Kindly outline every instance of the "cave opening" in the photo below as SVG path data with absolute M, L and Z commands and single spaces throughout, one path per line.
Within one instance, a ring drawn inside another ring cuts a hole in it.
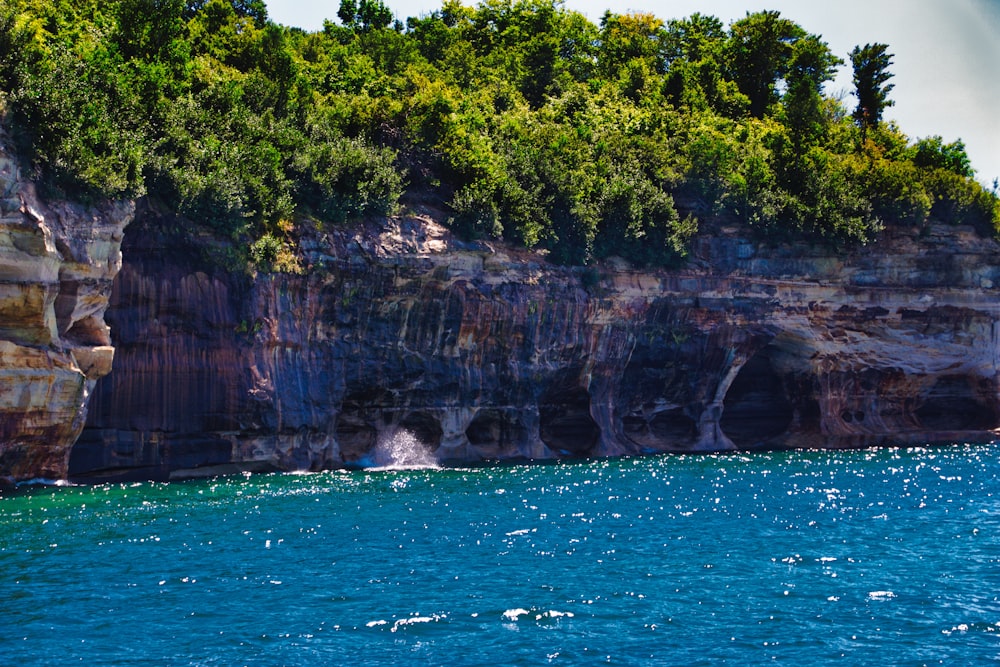
M 518 446 L 530 440 L 528 430 L 519 418 L 516 410 L 507 410 L 488 408 L 479 410 L 466 429 L 465 433 L 471 445 L 490 455 L 499 457 L 517 451 Z
M 664 410 L 657 413 L 649 422 L 649 431 L 659 440 L 668 443 L 688 443 L 697 437 L 697 423 L 686 414 L 682 408 L 676 408 L 669 410 Z
M 590 413 L 590 394 L 581 387 L 567 388 L 552 386 L 541 397 L 539 403 L 539 434 L 542 441 L 552 450 L 570 456 L 582 456 L 587 454 L 597 445 L 602 431 Z
M 478 412 L 468 426 L 465 433 L 471 445 L 478 447 L 498 448 L 504 446 L 509 439 L 508 432 L 509 428 L 506 417 L 498 410 L 492 409 L 485 409 Z
M 923 402 L 915 411 L 915 416 L 924 428 L 941 431 L 982 430 L 995 428 L 997 421 L 997 414 L 984 398 L 992 389 L 988 380 L 960 375 L 942 376 L 932 385 Z
M 783 382 L 773 363 L 774 347 L 769 345 L 752 357 L 741 369 L 732 383 L 723 401 L 723 411 L 720 421 L 721 429 L 737 447 L 752 447 L 760 445 L 786 432 L 793 422 L 794 408 L 788 396 Z

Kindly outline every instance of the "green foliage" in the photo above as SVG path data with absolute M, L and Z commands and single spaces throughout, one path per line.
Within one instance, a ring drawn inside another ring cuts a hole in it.
M 869 241 L 881 228 L 880 222 L 872 216 L 871 203 L 864 195 L 860 183 L 853 179 L 849 160 L 841 156 L 837 156 L 819 148 L 812 148 L 802 159 L 801 164 L 796 165 L 797 177 L 801 180 L 794 189 L 794 198 L 789 209 L 789 220 L 795 226 L 820 238 L 828 238 L 841 243 L 863 243 Z
M 806 36 L 805 31 L 792 21 L 782 18 L 777 10 L 748 13 L 745 18 L 733 23 L 728 44 L 730 71 L 741 92 L 749 98 L 751 114 L 757 118 L 763 118 L 768 109 L 778 98 L 776 84 L 788 71 L 794 55 L 794 47 L 797 41 Z
M 753 229 L 768 235 L 783 224 L 783 216 L 790 194 L 779 186 L 776 154 L 776 150 L 788 144 L 787 130 L 771 119 L 759 120 L 753 120 L 739 126 L 732 136 L 735 143 L 733 151 L 734 157 L 721 184 L 724 193 L 717 205 L 723 205 Z
M 341 0 L 337 15 L 345 26 L 363 31 L 387 29 L 393 20 L 392 11 L 380 0 Z
M 853 81 L 856 89 L 855 94 L 858 99 L 858 104 L 854 113 L 855 120 L 864 131 L 880 124 L 883 110 L 895 103 L 887 98 L 894 85 L 886 82 L 893 76 L 888 70 L 894 56 L 887 52 L 888 45 L 876 43 L 877 44 L 867 44 L 863 47 L 855 46 L 850 55 L 853 67 Z
M 294 184 L 289 167 L 291 156 L 304 142 L 304 137 L 286 121 L 277 120 L 269 113 L 259 116 L 253 111 L 244 86 L 253 81 L 235 71 L 221 69 L 196 75 L 197 92 L 174 101 L 167 112 L 163 136 L 157 145 L 151 173 L 163 194 L 188 216 L 224 233 L 237 236 L 250 225 L 292 215 Z M 225 74 L 207 81 L 202 77 Z
M 297 257 L 290 247 L 289 243 L 284 241 L 272 232 L 267 232 L 249 246 L 249 257 L 251 261 L 257 268 L 272 272 L 299 274 L 303 273 L 303 269 Z
M 932 199 L 924 187 L 921 170 L 911 162 L 873 157 L 865 160 L 853 160 L 851 166 L 855 173 L 855 180 L 864 186 L 866 195 L 872 204 L 874 214 L 879 220 L 916 226 L 923 225 L 931 211 Z
M 922 225 L 931 217 L 993 231 L 1000 219 L 996 195 L 975 183 L 963 143 L 932 137 L 912 143 L 895 125 L 878 121 L 888 101 L 891 56 L 882 43 L 856 48 L 851 55 L 860 107 L 852 114 L 821 91 L 841 62 L 817 36 L 775 12 L 755 12 L 726 27 L 715 17 L 698 14 L 665 22 L 651 14 L 606 12 L 597 25 L 557 0 L 484 0 L 473 6 L 446 0 L 437 11 L 399 24 L 382 0 L 342 0 L 334 22 L 315 34 L 271 23 L 263 0 L 9 0 L 0 7 L 0 87 L 23 151 L 51 191 L 77 197 L 133 197 L 146 193 L 187 217 L 193 237 L 209 229 L 265 271 L 296 270 L 293 220 L 311 217 L 328 224 L 397 212 L 401 198 L 443 209 L 456 232 L 472 237 L 501 238 L 543 251 L 555 262 L 579 264 L 617 255 L 637 264 L 670 265 L 683 261 L 692 235 L 721 222 L 740 223 L 761 236 L 848 245 L 865 242 L 887 224 Z
M 944 144 L 940 135 L 919 140 L 914 147 L 913 162 L 918 167 L 933 169 L 944 169 L 965 178 L 972 178 L 974 173 L 963 142 L 959 140 L 949 144 Z
M 598 52 L 598 69 L 609 79 L 620 79 L 625 71 L 638 69 L 650 72 L 662 73 L 665 69 L 662 57 L 663 43 L 666 36 L 663 21 L 650 14 L 614 14 L 609 11 L 604 14 L 601 22 L 600 45 Z
M 821 139 L 824 132 L 826 119 L 823 113 L 822 87 L 825 82 L 833 79 L 835 68 L 844 62 L 832 54 L 827 44 L 815 36 L 809 35 L 796 41 L 793 47 L 787 75 L 787 91 L 784 97 L 786 119 L 798 152 L 802 151 L 806 146 L 813 145 Z
M 1000 201 L 995 194 L 987 190 L 977 182 L 946 169 L 934 169 L 923 173 L 924 186 L 931 197 L 933 202 L 930 215 L 938 220 L 975 227 L 981 234 L 994 234 L 1000 226 Z
M 121 0 L 114 9 L 117 26 L 113 39 L 123 57 L 127 60 L 138 58 L 168 62 L 177 59 L 184 60 L 185 45 L 179 44 L 183 39 L 185 25 L 182 16 L 184 5 L 183 0 Z
M 281 240 L 277 237 L 270 233 L 266 233 L 251 245 L 249 250 L 252 261 L 258 265 L 271 265 L 276 261 L 283 245 Z
M 295 166 L 304 174 L 305 182 L 300 193 L 322 218 L 337 222 L 365 215 L 387 215 L 393 213 L 403 189 L 402 177 L 394 167 L 394 152 L 389 149 L 376 149 L 359 140 L 340 137 L 332 140 L 309 141 L 300 154 Z
M 141 123 L 141 110 L 132 81 L 121 75 L 118 56 L 103 44 L 77 46 L 76 51 L 57 43 L 43 58 L 40 53 L 30 67 L 21 68 L 16 75 L 19 85 L 11 94 L 16 120 L 30 136 L 37 166 L 50 176 L 49 185 L 72 196 L 135 196 L 143 193 L 142 171 L 145 165 L 146 149 Z
M 685 107 L 697 112 L 712 110 L 721 115 L 732 118 L 744 116 L 749 106 L 749 99 L 740 92 L 736 83 L 725 78 L 724 71 L 727 66 L 725 55 L 727 37 L 722 24 L 717 18 L 695 13 L 690 18 L 670 20 L 664 40 L 664 54 L 667 70 L 664 77 L 663 90 L 666 99 L 675 107 Z

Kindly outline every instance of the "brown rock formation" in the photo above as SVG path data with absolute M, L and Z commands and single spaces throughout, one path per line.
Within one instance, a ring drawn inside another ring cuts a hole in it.
M 16 164 L 4 147 L 5 137 L 0 131 L 0 476 L 15 480 L 66 477 L 70 449 L 84 425 L 88 399 L 97 379 L 110 371 L 114 353 L 109 332 L 103 318 L 114 277 L 121 265 L 120 245 L 124 228 L 135 209 L 130 202 L 87 208 L 68 204 L 46 205 L 36 196 L 33 184 L 22 177 Z
M 259 276 L 255 281 L 200 264 L 191 249 L 172 245 L 154 231 L 165 224 L 149 215 L 126 240 L 126 261 L 114 288 L 109 314 L 118 351 L 113 372 L 97 384 L 85 433 L 73 451 L 69 473 L 80 480 L 125 477 L 169 478 L 242 469 L 317 469 L 374 463 L 378 444 L 406 430 L 444 461 L 508 460 L 765 447 L 841 447 L 888 443 L 992 439 L 998 419 L 998 246 L 968 229 L 942 226 L 889 232 L 877 244 L 843 258 L 803 246 L 762 248 L 725 229 L 701 242 L 689 268 L 680 272 L 638 272 L 618 263 L 595 270 L 550 267 L 536 256 L 490 245 L 460 243 L 430 220 L 390 220 L 380 229 L 343 230 L 302 239 L 307 274 Z

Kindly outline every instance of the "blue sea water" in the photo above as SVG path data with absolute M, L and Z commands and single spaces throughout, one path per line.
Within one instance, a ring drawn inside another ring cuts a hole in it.
M 523 665 L 906 664 L 977 664 L 1000 660 L 1000 450 L 990 445 L 957 445 L 953 447 L 661 457 L 467 469 L 376 470 L 293 475 L 254 475 L 179 483 L 30 488 L 0 499 L 0 663 L 14 665 Z

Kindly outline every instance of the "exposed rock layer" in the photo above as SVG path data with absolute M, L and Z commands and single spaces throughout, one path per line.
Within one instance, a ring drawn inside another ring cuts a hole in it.
M 875 245 L 843 258 L 802 246 L 764 249 L 724 230 L 700 242 L 690 267 L 682 272 L 639 272 L 617 264 L 599 270 L 554 268 L 531 255 L 485 244 L 461 244 L 432 222 L 415 218 L 389 221 L 383 228 L 333 232 L 301 241 L 310 270 L 304 275 L 267 275 L 254 280 L 199 265 L 194 254 L 153 232 L 163 222 L 144 215 L 142 229 L 130 234 L 108 315 L 118 349 L 113 373 L 97 383 L 85 432 L 73 452 L 69 473 L 78 480 L 129 477 L 170 478 L 241 469 L 317 469 L 370 464 L 380 443 L 406 430 L 446 461 L 506 460 L 765 447 L 842 447 L 886 443 L 992 439 L 998 419 L 998 246 L 967 229 L 934 225 L 924 230 L 891 230 Z
M 17 163 L 4 148 L 5 137 L 0 130 L 0 477 L 16 480 L 66 477 L 70 449 L 84 425 L 89 396 L 97 379 L 110 372 L 114 353 L 108 328 L 103 319 L 114 276 L 120 268 L 122 231 L 134 212 L 133 203 L 118 203 L 89 208 L 68 204 L 46 205 L 37 197 L 32 183 L 21 176 Z

